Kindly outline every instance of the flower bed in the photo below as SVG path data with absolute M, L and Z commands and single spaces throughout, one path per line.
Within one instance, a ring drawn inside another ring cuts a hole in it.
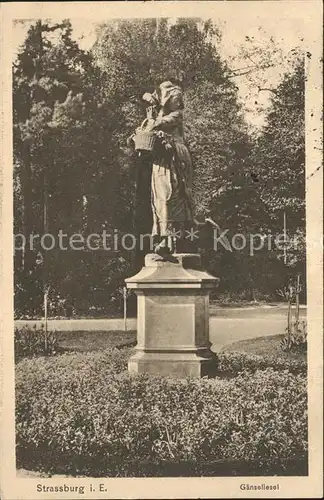
M 53 473 L 66 473 L 74 475 L 105 476 L 207 475 L 288 474 L 307 474 L 307 385 L 304 373 L 294 374 L 287 370 L 267 368 L 253 372 L 246 371 L 237 374 L 241 365 L 236 364 L 236 377 L 197 380 L 193 379 L 180 380 L 142 375 L 131 375 L 126 372 L 126 365 L 131 349 L 111 349 L 103 352 L 65 354 L 61 356 L 21 360 L 16 367 L 16 402 L 17 466 Z M 219 366 L 224 367 L 224 352 Z

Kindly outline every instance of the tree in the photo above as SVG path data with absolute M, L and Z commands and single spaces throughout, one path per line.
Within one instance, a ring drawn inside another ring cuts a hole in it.
M 303 168 L 302 106 L 300 90 L 300 75 L 288 76 L 277 89 L 272 89 L 273 98 L 267 124 L 261 134 L 254 135 L 245 121 L 233 72 L 218 54 L 219 30 L 212 23 L 191 19 L 179 19 L 175 22 L 165 19 L 112 21 L 98 27 L 96 43 L 90 52 L 83 52 L 72 38 L 72 26 L 68 20 L 56 24 L 37 22 L 31 26 L 14 66 L 14 146 L 15 230 L 25 234 L 51 232 L 54 236 L 61 229 L 69 235 L 80 233 L 85 236 L 103 231 L 133 232 L 135 218 L 142 233 L 151 231 L 149 173 L 149 162 L 137 161 L 125 148 L 127 138 L 144 118 L 145 112 L 139 98 L 145 92 L 171 76 L 181 80 L 185 93 L 185 135 L 194 163 L 194 195 L 197 215 L 209 215 L 232 234 L 257 232 L 276 229 L 283 206 L 290 210 L 287 220 L 297 220 L 302 212 L 302 195 L 301 172 Z M 120 249 L 112 255 L 102 252 L 47 252 L 37 259 L 37 249 L 29 258 L 25 257 L 24 268 L 16 273 L 17 290 L 22 290 L 26 305 L 32 281 L 40 290 L 47 261 L 46 282 L 51 282 L 53 311 L 60 300 L 71 300 L 83 314 L 89 304 L 107 313 L 110 299 L 118 303 L 125 276 L 131 274 L 140 263 L 132 260 L 129 252 Z M 248 289 L 254 298 L 254 289 L 267 289 L 260 276 L 260 267 L 267 274 L 269 255 L 266 251 L 253 258 L 246 252 L 213 252 L 210 256 L 209 268 L 222 278 L 227 290 Z M 40 310 L 40 298 L 35 301 L 35 290 L 28 309 Z
M 26 39 L 13 66 L 13 106 L 14 128 L 14 167 L 15 189 L 15 230 L 23 234 L 28 243 L 33 233 L 41 235 L 49 231 L 49 218 L 55 227 L 54 194 L 60 194 L 60 188 L 66 180 L 60 176 L 57 159 L 59 136 L 67 122 L 77 130 L 79 124 L 75 122 L 76 115 L 82 113 L 82 94 L 91 62 L 89 56 L 82 52 L 71 38 L 71 24 L 68 20 L 56 24 L 38 21 L 30 26 Z M 30 282 L 35 282 L 37 289 L 32 293 L 34 302 L 36 293 L 41 294 L 47 284 L 45 254 L 40 260 L 36 254 L 40 250 L 38 241 L 33 252 L 27 243 L 20 262 L 16 259 L 17 294 L 16 299 L 19 303 L 20 291 L 22 295 L 22 302 L 28 303 L 31 290 Z M 66 154 L 65 161 L 69 165 L 69 158 Z M 48 202 L 53 195 L 53 203 Z M 60 205 L 65 203 L 63 198 Z M 74 201 L 70 198 L 68 202 Z
M 274 38 L 264 27 L 259 26 L 247 35 L 237 48 L 234 55 L 228 58 L 228 65 L 230 69 L 229 76 L 235 81 L 240 83 L 240 91 L 242 103 L 247 118 L 256 135 L 264 124 L 264 119 L 270 104 L 271 95 L 275 93 L 277 87 L 281 82 L 285 76 L 294 72 L 295 68 L 303 54 L 302 48 L 303 42 L 303 37 L 296 41 L 296 46 L 290 46 L 286 43 L 282 43 L 283 39 Z
M 100 230 L 104 227 L 116 228 L 116 213 L 121 213 L 119 223 L 128 229 L 127 208 L 129 211 L 128 172 L 120 159 L 125 156 L 121 150 L 118 133 L 123 127 L 122 116 L 112 100 L 103 91 L 100 69 L 93 64 L 92 55 L 81 50 L 72 37 L 72 27 L 69 21 L 54 24 L 38 21 L 30 26 L 26 39 L 13 66 L 14 98 L 14 132 L 15 232 L 23 233 L 27 241 L 33 233 L 41 235 L 49 232 L 55 237 L 60 229 L 69 236 L 76 233 L 86 235 Z M 16 256 L 16 309 L 40 311 L 42 294 L 50 284 L 55 297 L 71 295 L 71 291 L 80 279 L 89 284 L 88 291 L 92 292 L 92 281 L 81 273 L 89 268 L 86 256 L 72 259 L 63 251 L 44 251 L 40 247 L 38 238 L 33 252 L 27 246 L 21 262 Z M 93 256 L 92 272 L 100 286 L 99 277 L 103 270 L 101 259 Z M 110 277 L 104 276 L 103 280 L 110 283 Z M 125 211 L 121 206 L 120 200 L 124 200 Z M 78 291 L 84 291 L 84 285 Z
M 271 99 L 265 125 L 257 135 L 250 130 L 248 139 L 241 141 L 237 158 L 238 169 L 233 171 L 227 154 L 223 175 L 211 175 L 210 184 L 219 182 L 219 188 L 213 201 L 214 217 L 222 227 L 230 230 L 228 236 L 241 232 L 248 238 L 254 234 L 273 235 L 271 250 L 267 249 L 267 244 L 251 256 L 249 245 L 239 251 L 216 256 L 213 252 L 210 258 L 210 266 L 212 270 L 222 269 L 221 288 L 231 289 L 233 287 L 250 290 L 250 299 L 255 299 L 255 289 L 265 294 L 275 296 L 275 290 L 281 286 L 283 281 L 295 271 L 305 272 L 305 247 L 303 243 L 305 230 L 305 169 L 304 120 L 304 71 L 303 60 L 297 57 L 292 64 L 294 71 L 289 70 L 278 87 L 271 89 Z M 296 237 L 297 245 L 286 242 L 286 259 L 283 248 L 277 248 L 274 243 L 275 236 L 283 233 L 284 213 L 287 221 L 287 238 Z M 231 125 L 224 121 L 224 137 L 220 140 L 224 146 L 229 139 L 228 148 L 235 155 L 235 141 L 233 137 L 228 138 L 226 132 L 231 134 Z M 212 131 L 210 139 L 217 142 L 218 131 L 214 139 Z M 208 145 L 207 150 L 212 152 L 213 148 Z
M 135 129 L 145 112 L 137 100 L 147 90 L 153 90 L 158 83 L 171 76 L 180 80 L 185 91 L 186 103 L 185 114 L 186 137 L 193 156 L 196 172 L 196 203 L 198 213 L 210 210 L 211 198 L 225 182 L 226 170 L 237 173 L 242 156 L 246 155 L 247 131 L 237 99 L 237 86 L 225 75 L 228 70 L 225 62 L 219 56 L 215 43 L 220 36 L 219 30 L 210 22 L 191 19 L 179 19 L 173 24 L 167 19 L 150 19 L 134 21 L 116 21 L 101 26 L 98 30 L 98 39 L 94 46 L 93 50 L 97 63 L 102 70 L 105 81 L 106 95 L 113 96 L 114 102 L 119 104 L 124 116 L 125 124 L 123 140 Z M 202 178 L 208 182 L 201 183 Z
M 135 208 L 134 197 L 134 159 L 127 154 L 124 147 L 127 138 L 145 115 L 138 98 L 146 90 L 153 90 L 157 83 L 170 76 L 180 78 L 186 91 L 186 108 L 187 138 L 192 151 L 196 172 L 195 187 L 197 214 L 215 211 L 214 197 L 220 190 L 231 191 L 233 183 L 231 176 L 241 178 L 241 165 L 249 147 L 247 133 L 237 100 L 237 88 L 230 78 L 226 77 L 227 66 L 218 55 L 215 43 L 219 37 L 219 31 L 210 22 L 179 19 L 175 24 L 166 19 L 135 21 L 117 21 L 98 28 L 98 39 L 91 54 L 83 53 L 71 39 L 71 24 L 66 21 L 59 25 L 37 24 L 31 27 L 14 72 L 15 85 L 16 137 L 17 193 L 31 183 L 31 192 L 23 198 L 31 213 L 29 227 L 25 232 L 44 232 L 45 211 L 48 219 L 47 228 L 53 233 L 63 227 L 65 232 L 99 232 L 103 228 L 131 231 Z M 142 219 L 142 229 L 150 231 L 150 216 L 147 202 L 137 217 Z M 58 262 L 51 261 L 49 272 L 59 289 L 63 278 L 56 267 Z M 139 183 L 144 185 L 146 171 L 138 169 Z M 21 174 L 28 164 L 30 172 L 27 181 Z M 60 260 L 61 267 L 70 275 L 71 262 L 65 266 Z M 77 267 L 69 279 L 79 280 Z M 25 145 L 29 153 L 25 157 L 20 153 Z M 95 260 L 93 256 L 93 274 L 97 276 Z M 48 32 L 55 33 L 55 39 L 46 36 Z M 201 179 L 206 179 L 203 193 Z
M 282 211 L 286 211 L 287 217 L 291 231 L 305 228 L 305 159 L 304 82 L 305 78 L 303 61 L 301 58 L 293 73 L 287 74 L 282 82 L 274 92 L 271 98 L 271 105 L 267 114 L 266 124 L 262 131 L 261 135 L 257 138 L 253 156 L 253 163 L 255 167 L 255 172 L 260 181 L 260 196 L 271 219 L 273 229 L 282 229 Z
M 57 122 L 57 111 L 65 102 L 65 118 L 61 115 L 61 123 L 75 112 L 75 107 L 80 100 L 80 93 L 83 89 L 84 76 L 89 66 L 89 59 L 71 39 L 71 25 L 68 20 L 58 24 L 43 23 L 38 21 L 30 27 L 24 44 L 13 67 L 14 158 L 15 162 L 15 176 L 20 186 L 23 204 L 23 218 L 22 225 L 23 233 L 27 239 L 34 232 L 42 233 L 44 228 L 43 215 L 49 180 L 53 173 L 53 163 L 56 157 L 50 147 L 51 143 L 56 139 L 56 129 L 60 126 Z M 45 197 L 41 196 L 41 192 L 45 192 Z
M 296 271 L 305 274 L 305 137 L 304 110 L 304 64 L 303 59 L 297 59 L 294 71 L 286 74 L 282 81 L 272 93 L 271 102 L 266 118 L 266 123 L 259 136 L 255 137 L 255 141 L 251 154 L 251 162 L 253 175 L 256 181 L 255 195 L 259 198 L 259 205 L 261 209 L 256 218 L 259 222 L 265 235 L 269 230 L 273 236 L 284 233 L 284 217 L 287 222 L 286 234 L 288 240 L 285 244 L 285 248 L 272 245 L 272 250 L 263 255 L 259 253 L 260 258 L 267 258 L 270 267 L 268 273 L 279 289 L 277 276 L 281 277 L 282 282 L 289 279 Z

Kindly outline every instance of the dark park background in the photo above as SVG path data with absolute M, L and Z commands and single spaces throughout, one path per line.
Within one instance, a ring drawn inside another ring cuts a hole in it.
M 24 235 L 49 233 L 56 236 L 60 230 L 69 235 L 109 232 L 117 229 L 119 233 L 150 232 L 151 220 L 149 205 L 149 164 L 142 162 L 126 149 L 126 140 L 146 116 L 139 97 L 170 76 L 181 79 L 185 97 L 185 137 L 194 165 L 194 199 L 197 218 L 208 215 L 231 234 L 282 234 L 285 216 L 288 236 L 305 234 L 304 60 L 297 48 L 291 51 L 291 69 L 276 88 L 269 88 L 254 76 L 272 66 L 271 51 L 251 42 L 251 51 L 246 54 L 246 66 L 233 69 L 219 53 L 218 44 L 223 34 L 216 24 L 196 19 L 180 19 L 172 23 L 161 19 L 109 21 L 97 26 L 95 43 L 90 50 L 84 51 L 73 38 L 71 21 L 67 20 L 58 23 L 36 21 L 30 24 L 25 41 L 19 50 L 13 66 L 14 212 L 14 233 Z M 118 314 L 122 307 L 124 278 L 132 275 L 141 265 L 142 254 L 123 250 L 114 253 L 103 250 L 89 251 L 58 250 L 45 251 L 40 248 L 30 251 L 27 246 L 24 251 L 15 251 L 15 318 L 44 316 L 44 292 L 48 293 L 49 316 Z M 286 259 L 282 250 L 264 248 L 250 255 L 248 247 L 239 251 L 205 249 L 205 263 L 208 270 L 221 279 L 216 298 L 224 302 L 281 300 L 278 290 L 283 288 L 290 278 L 301 272 L 301 283 L 305 284 L 305 247 L 301 244 L 298 249 L 286 248 Z M 270 92 L 270 102 L 263 127 L 256 129 L 246 120 L 238 94 L 237 81 L 243 74 L 259 87 L 259 92 Z

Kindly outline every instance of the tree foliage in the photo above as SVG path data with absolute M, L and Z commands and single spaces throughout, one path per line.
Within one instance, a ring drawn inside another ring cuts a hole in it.
M 301 59 L 292 74 L 286 74 L 282 82 L 273 93 L 271 100 L 271 106 L 267 115 L 267 121 L 261 135 L 256 142 L 253 158 L 261 180 L 261 199 L 267 209 L 272 215 L 272 224 L 279 219 L 279 215 L 283 210 L 287 211 L 291 229 L 304 228 L 305 220 L 305 133 L 304 110 L 305 97 L 304 84 L 305 77 L 303 60 Z
M 84 52 L 73 39 L 71 22 L 67 20 L 57 23 L 37 21 L 31 25 L 24 43 L 13 66 L 15 231 L 26 235 L 49 232 L 54 235 L 61 229 L 66 235 L 99 233 L 104 229 L 121 233 L 133 231 L 135 218 L 143 231 L 150 231 L 149 165 L 131 156 L 125 147 L 126 139 L 146 116 L 139 97 L 146 91 L 151 91 L 162 81 L 171 77 L 179 79 L 185 91 L 185 137 L 193 159 L 195 208 L 197 216 L 208 215 L 232 233 L 281 229 L 282 211 L 286 209 L 291 230 L 304 228 L 304 156 L 303 71 L 301 63 L 274 89 L 266 127 L 256 136 L 246 124 L 233 73 L 217 52 L 221 34 L 214 24 L 196 19 L 179 19 L 175 22 L 161 18 L 157 19 L 114 21 L 97 26 L 97 39 L 91 51 Z M 123 279 L 135 270 L 132 253 L 120 250 L 112 256 L 101 252 L 43 252 L 41 258 L 36 256 L 40 249 L 38 245 L 33 252 L 26 251 L 16 261 L 16 307 L 22 313 L 40 313 L 45 282 L 51 285 L 50 299 L 53 313 L 57 303 L 68 302 L 86 313 L 88 303 L 99 310 L 107 311 L 112 300 L 120 304 Z M 245 251 L 233 253 L 211 253 L 208 266 L 222 278 L 223 288 L 230 291 L 237 288 L 264 291 L 270 284 L 260 280 L 260 268 L 266 276 L 271 262 L 271 275 L 279 281 L 283 273 L 276 268 L 277 255 L 264 252 L 252 257 Z

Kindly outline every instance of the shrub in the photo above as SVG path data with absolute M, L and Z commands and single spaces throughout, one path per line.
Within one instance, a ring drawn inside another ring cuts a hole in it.
M 16 409 L 17 461 L 19 466 L 50 472 L 99 476 L 165 475 L 165 464 L 191 463 L 191 474 L 203 474 L 204 465 L 216 461 L 259 463 L 260 471 L 273 470 L 274 464 L 283 465 L 295 457 L 307 457 L 307 394 L 306 379 L 302 374 L 294 375 L 288 371 L 262 370 L 253 373 L 245 372 L 232 379 L 188 379 L 182 380 L 144 375 L 132 375 L 125 372 L 129 349 L 83 354 L 66 354 L 56 358 L 40 358 L 36 360 L 22 360 L 16 367 Z M 189 469 L 185 467 L 180 474 L 185 475 Z
M 58 341 L 55 332 L 46 332 L 43 324 L 39 329 L 36 325 L 32 328 L 25 326 L 20 329 L 15 327 L 14 334 L 14 339 L 15 359 L 16 361 L 24 357 L 32 357 L 44 355 L 53 355 L 57 353 L 59 349 Z
M 284 337 L 281 342 L 281 347 L 283 351 L 303 352 L 307 352 L 307 326 L 305 321 L 296 321 L 292 327 L 292 331 L 288 333 L 288 328 L 286 328 L 286 333 Z

